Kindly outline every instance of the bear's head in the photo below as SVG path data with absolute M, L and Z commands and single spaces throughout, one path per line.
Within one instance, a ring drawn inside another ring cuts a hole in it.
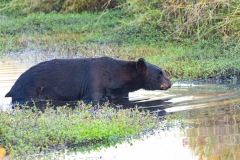
M 167 76 L 165 72 L 160 68 L 156 66 L 145 61 L 145 59 L 141 58 L 137 61 L 136 66 L 136 67 L 139 73 L 143 76 L 144 84 L 144 89 L 149 90 L 165 90 L 169 89 L 172 85 L 172 83 L 170 80 Z

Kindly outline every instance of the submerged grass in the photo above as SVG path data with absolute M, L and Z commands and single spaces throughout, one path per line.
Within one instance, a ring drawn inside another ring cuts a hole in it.
M 144 111 L 140 111 L 136 108 L 130 109 L 116 109 L 109 107 L 107 103 L 101 107 L 93 108 L 89 105 L 81 104 L 80 104 L 74 109 L 67 106 L 57 107 L 55 111 L 50 105 L 43 112 L 35 108 L 29 109 L 26 105 L 21 109 L 17 108 L 11 111 L 5 111 L 0 110 L 0 144 L 5 146 L 8 154 L 12 157 L 22 157 L 33 154 L 41 154 L 57 150 L 63 150 L 67 148 L 69 151 L 73 147 L 83 148 L 80 150 L 84 151 L 84 147 L 86 147 L 85 151 L 96 150 L 102 147 L 114 146 L 118 143 L 140 137 L 140 133 L 144 133 L 159 127 L 160 123 L 159 119 L 156 116 Z

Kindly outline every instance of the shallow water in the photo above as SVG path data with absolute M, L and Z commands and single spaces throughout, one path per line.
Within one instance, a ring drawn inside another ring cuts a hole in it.
M 13 61 L 5 58 L 5 59 L 0 60 L 0 98 L 3 98 L 5 95 L 10 89 L 15 82 L 16 80 L 20 75 L 22 73 L 27 70 L 28 66 L 21 63 L 17 61 Z
M 150 91 L 140 90 L 129 94 L 129 100 L 125 99 L 112 102 L 120 105 L 124 108 L 135 107 L 136 105 L 149 110 L 152 112 L 158 112 L 160 117 L 161 116 L 172 113 L 183 116 L 186 121 L 186 125 L 187 127 L 182 130 L 175 128 L 170 131 L 160 131 L 160 133 L 142 141 L 137 141 L 133 142 L 133 146 L 126 144 L 119 145 L 118 148 L 112 148 L 89 154 L 82 154 L 72 155 L 66 158 L 68 159 L 81 158 L 93 157 L 93 159 L 97 159 L 101 157 L 104 159 L 128 159 L 132 158 L 137 159 L 147 159 L 147 157 L 154 159 L 164 156 L 164 159 L 213 159 L 217 160 L 224 159 L 240 159 L 240 85 L 235 83 L 234 81 L 216 82 L 210 82 L 186 84 L 180 83 L 175 83 L 172 88 L 166 91 Z M 0 61 L 0 99 L 2 99 L 9 90 L 21 73 L 28 69 L 30 65 L 26 65 L 19 62 L 6 59 Z

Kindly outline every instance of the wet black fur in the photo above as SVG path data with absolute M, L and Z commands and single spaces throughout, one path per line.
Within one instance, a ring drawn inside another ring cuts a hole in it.
M 106 98 L 120 98 L 128 95 L 129 92 L 135 91 L 141 88 L 149 90 L 165 90 L 171 87 L 172 84 L 163 71 L 158 67 L 146 62 L 142 57 L 137 61 L 128 61 L 118 60 L 107 57 L 103 57 L 99 58 L 71 59 L 56 59 L 40 63 L 32 67 L 21 75 L 17 80 L 11 89 L 6 95 L 5 97 L 12 97 L 12 101 L 15 102 L 47 100 L 59 100 L 64 101 L 87 100 L 91 101 L 98 100 L 106 100 Z

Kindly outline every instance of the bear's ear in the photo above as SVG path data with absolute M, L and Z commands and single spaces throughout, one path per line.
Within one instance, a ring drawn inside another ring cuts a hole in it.
M 146 62 L 144 58 L 139 58 L 136 64 L 136 69 L 137 67 L 138 72 L 143 73 L 145 73 L 146 69 L 147 69 Z

